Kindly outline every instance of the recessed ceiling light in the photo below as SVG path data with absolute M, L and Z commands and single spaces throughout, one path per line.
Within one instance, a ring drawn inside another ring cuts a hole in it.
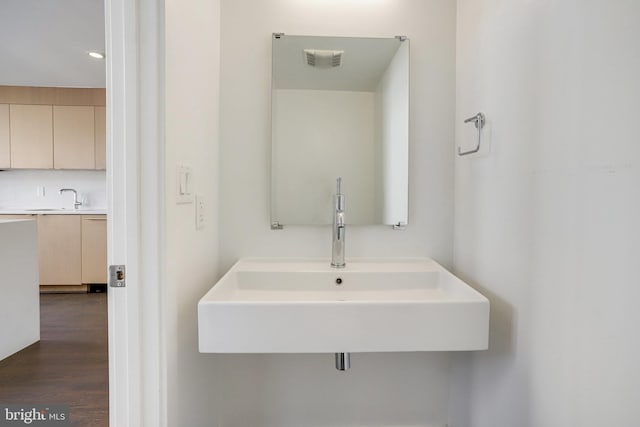
M 103 59 L 105 57 L 104 54 L 102 54 L 98 52 L 97 52 L 92 51 L 88 52 L 88 55 L 94 58 L 99 59 Z

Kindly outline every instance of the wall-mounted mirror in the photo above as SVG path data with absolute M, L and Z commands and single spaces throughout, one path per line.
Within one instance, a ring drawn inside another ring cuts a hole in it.
M 348 224 L 408 224 L 409 42 L 405 37 L 385 38 L 360 38 L 274 35 L 272 47 L 273 71 L 272 86 L 272 224 L 289 225 L 331 224 L 333 204 L 337 177 L 342 177 L 342 190 L 346 199 L 346 218 Z

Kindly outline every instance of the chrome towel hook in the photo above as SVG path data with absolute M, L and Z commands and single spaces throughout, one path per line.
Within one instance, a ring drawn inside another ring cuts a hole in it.
M 464 123 L 468 123 L 473 122 L 475 126 L 478 131 L 478 139 L 476 148 L 468 151 L 462 152 L 459 146 L 458 148 L 458 155 L 462 156 L 465 155 L 475 153 L 479 151 L 481 142 L 481 131 L 484 126 L 486 121 L 485 116 L 481 111 L 474 116 L 464 120 Z

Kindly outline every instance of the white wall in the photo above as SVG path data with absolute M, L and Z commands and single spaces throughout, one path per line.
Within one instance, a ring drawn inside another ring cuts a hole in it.
M 37 170 L 8 170 L 0 172 L 0 208 L 73 208 L 73 196 L 69 194 L 59 194 L 59 188 L 75 188 L 78 192 L 78 198 L 84 202 L 83 208 L 106 209 L 106 180 L 105 171 Z M 38 192 L 38 187 L 44 188 L 44 195 Z
M 215 415 L 213 393 L 213 367 L 206 355 L 198 354 L 196 309 L 198 300 L 215 282 L 218 271 L 218 213 L 217 197 L 218 179 L 219 37 L 219 1 L 193 0 L 189 1 L 167 0 L 165 17 L 166 71 L 166 244 L 165 250 L 167 291 L 165 296 L 164 319 L 167 329 L 166 344 L 168 426 L 210 426 Z M 194 189 L 205 197 L 206 205 L 205 229 L 196 230 L 194 204 L 176 204 L 176 166 L 178 162 L 191 164 L 193 171 Z
M 634 426 L 640 418 L 640 369 L 640 342 L 637 337 L 640 318 L 637 267 L 640 256 L 640 147 L 636 120 L 640 113 L 640 56 L 638 51 L 640 6 L 637 1 L 589 2 L 574 0 L 551 2 L 480 0 L 458 0 L 456 138 L 459 145 L 473 145 L 473 131 L 461 121 L 482 109 L 488 120 L 483 152 L 456 160 L 454 269 L 492 300 L 490 351 L 459 357 L 453 367 L 450 427 L 499 427 Z
M 282 90 L 273 91 L 273 135 L 274 139 L 272 165 L 274 170 L 272 175 L 274 202 L 272 210 L 273 218 L 282 224 L 331 224 L 333 220 L 332 211 L 337 178 L 342 177 L 342 191 L 348 199 L 348 209 L 347 224 L 373 224 L 375 209 L 375 187 L 374 94 L 369 92 L 317 90 Z
M 243 256 L 315 256 L 330 257 L 331 233 L 329 226 L 290 226 L 281 231 L 270 231 L 270 119 L 271 33 L 359 36 L 383 36 L 406 35 L 411 39 L 411 118 L 409 226 L 404 232 L 393 231 L 389 226 L 353 226 L 347 230 L 347 256 L 430 256 L 447 265 L 451 264 L 453 146 L 455 55 L 455 2 L 448 0 L 349 1 L 329 0 L 221 0 L 221 73 L 220 208 L 220 261 L 221 273 Z M 352 368 L 346 373 L 336 372 L 332 355 L 275 355 L 215 356 L 212 368 L 222 373 L 215 383 L 220 395 L 219 426 L 330 426 L 363 425 L 444 426 L 446 422 L 448 389 L 448 354 L 409 353 L 405 354 L 352 354 Z

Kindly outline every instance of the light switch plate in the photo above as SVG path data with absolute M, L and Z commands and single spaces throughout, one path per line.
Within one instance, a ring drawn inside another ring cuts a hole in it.
M 205 199 L 202 194 L 196 194 L 195 199 L 196 207 L 195 211 L 196 215 L 196 229 L 203 229 L 205 226 L 205 218 L 206 210 Z
M 193 172 L 191 166 L 187 164 L 179 163 L 177 166 L 177 170 L 176 177 L 177 175 L 176 190 L 176 202 L 180 204 L 185 203 L 193 203 L 194 198 L 193 189 Z

